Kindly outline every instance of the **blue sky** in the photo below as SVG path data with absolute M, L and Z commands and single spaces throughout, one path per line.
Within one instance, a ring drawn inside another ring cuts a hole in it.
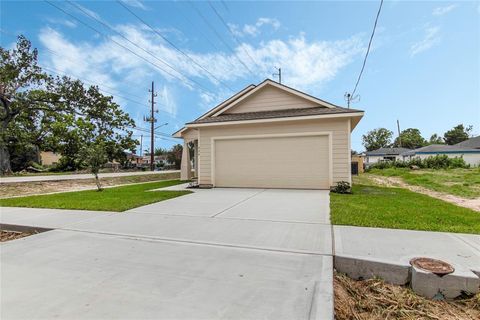
M 122 1 L 128 8 L 155 29 L 156 34 L 116 1 L 97 1 L 53 2 L 58 7 L 104 34 L 99 34 L 70 16 L 43 1 L 1 1 L 1 46 L 11 48 L 17 34 L 24 34 L 38 47 L 40 64 L 48 69 L 93 83 L 111 94 L 136 121 L 138 127 L 147 128 L 142 116 L 148 114 L 149 87 L 154 79 L 158 94 L 159 124 L 169 123 L 157 131 L 170 134 L 243 87 L 272 77 L 276 67 L 282 67 L 283 83 L 338 105 L 345 105 L 344 92 L 352 90 L 361 67 L 379 1 L 258 2 L 136 1 Z M 365 116 L 352 134 L 352 149 L 362 151 L 361 135 L 374 128 L 385 127 L 395 131 L 397 118 L 402 128 L 417 127 L 427 139 L 434 133 L 440 134 L 460 123 L 473 125 L 475 134 L 480 134 L 480 5 L 478 1 L 467 2 L 431 1 L 385 1 L 370 56 L 358 89 L 361 100 L 353 104 L 353 108 L 365 110 Z M 157 136 L 156 146 L 168 147 L 175 143 L 174 139 Z M 138 55 L 132 53 L 117 44 L 128 48 Z M 148 147 L 144 136 L 144 150 Z M 137 139 L 142 132 L 136 130 Z

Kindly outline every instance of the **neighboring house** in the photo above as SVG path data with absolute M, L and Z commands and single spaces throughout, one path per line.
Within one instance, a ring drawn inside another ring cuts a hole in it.
M 61 157 L 61 154 L 50 151 L 41 151 L 40 154 L 40 163 L 44 166 L 50 166 L 54 165 L 58 163 Z
M 402 148 L 381 148 L 371 151 L 367 151 L 365 154 L 365 165 L 367 168 L 373 164 L 384 161 L 397 161 L 404 160 L 403 156 L 400 155 L 405 152 L 409 151 L 412 149 Z
M 409 160 L 415 158 L 425 159 L 433 156 L 440 155 L 446 155 L 451 158 L 458 157 L 462 157 L 466 163 L 472 166 L 480 166 L 480 147 L 479 149 L 464 147 L 459 144 L 455 145 L 451 145 L 433 144 L 403 153 L 404 160 Z
M 480 136 L 477 136 L 464 141 L 457 144 L 455 146 L 467 148 L 478 149 L 480 149 Z
M 351 181 L 350 163 L 351 159 L 350 134 L 364 115 L 363 111 L 343 108 L 268 79 L 257 85 L 250 85 L 218 105 L 194 121 L 188 123 L 172 136 L 184 139 L 184 146 L 182 155 L 181 178 L 188 180 L 191 176 L 189 153 L 187 147 L 188 142 L 194 142 L 195 171 L 200 187 L 238 187 L 326 189 L 340 181 Z
M 142 157 L 132 153 L 126 153 L 127 160 L 128 160 L 131 166 L 140 166 L 142 163 Z

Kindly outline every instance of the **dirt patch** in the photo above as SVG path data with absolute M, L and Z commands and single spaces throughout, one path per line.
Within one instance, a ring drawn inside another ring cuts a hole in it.
M 409 320 L 418 319 L 422 320 L 426 319 L 459 320 L 473 320 L 480 319 L 480 293 L 472 297 L 467 297 L 449 301 L 434 301 L 419 296 L 415 294 L 408 288 L 401 286 L 386 284 L 382 280 L 376 279 L 357 281 L 353 280 L 342 274 L 335 274 L 334 281 L 335 305 L 335 319 L 340 320 L 373 320 L 394 319 Z
M 0 242 L 4 242 L 13 240 L 18 239 L 32 235 L 34 233 L 26 232 L 8 231 L 4 230 L 0 230 Z
M 95 179 L 90 179 L 67 180 L 53 181 L 28 182 L 6 183 L 0 184 L 0 198 L 6 198 L 20 196 L 34 195 L 52 193 L 58 192 L 77 191 L 96 189 Z M 128 184 L 163 180 L 178 179 L 181 174 L 174 172 L 172 173 L 163 173 L 147 175 L 128 176 L 104 178 L 100 178 L 103 187 L 107 187 L 118 186 Z
M 370 180 L 376 184 L 381 186 L 392 187 L 400 187 L 415 192 L 427 195 L 456 205 L 474 210 L 480 212 L 480 198 L 468 199 L 427 189 L 423 187 L 411 185 L 404 182 L 401 178 L 397 177 L 390 177 L 370 176 Z

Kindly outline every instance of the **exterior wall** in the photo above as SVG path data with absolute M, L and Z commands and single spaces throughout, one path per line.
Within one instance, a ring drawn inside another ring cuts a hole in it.
M 199 128 L 199 183 L 202 185 L 208 185 L 212 184 L 212 138 L 227 136 L 283 134 L 291 133 L 295 134 L 311 132 L 331 132 L 332 148 L 332 179 L 333 184 L 339 181 L 346 181 L 351 182 L 350 167 L 349 129 L 350 119 L 340 118 L 335 119 L 323 119 L 296 121 L 283 121 L 268 123 L 263 123 L 236 125 L 203 127 Z M 290 152 L 286 149 L 285 152 Z
M 396 162 L 397 161 L 401 161 L 404 160 L 402 156 L 398 155 L 389 155 L 383 156 L 383 155 L 381 156 L 365 156 L 365 162 L 366 166 L 368 166 L 377 163 L 377 162 L 385 160 L 384 158 L 387 157 L 395 157 Z
M 58 163 L 61 157 L 61 155 L 50 151 L 41 151 L 40 156 L 41 164 L 45 166 L 49 166 Z
M 445 153 L 449 158 L 462 157 L 463 157 L 464 161 L 471 166 L 480 166 L 480 152 L 478 153 Z M 418 154 L 412 157 L 413 158 L 419 158 L 423 160 L 424 159 L 434 156 L 438 154 Z M 442 153 L 437 153 L 439 154 L 437 155 L 442 155 Z M 404 159 L 407 160 L 409 159 Z
M 318 104 L 271 86 L 267 86 L 255 93 L 251 96 L 240 102 L 230 109 L 225 111 L 225 114 L 265 111 L 313 107 L 318 107 Z

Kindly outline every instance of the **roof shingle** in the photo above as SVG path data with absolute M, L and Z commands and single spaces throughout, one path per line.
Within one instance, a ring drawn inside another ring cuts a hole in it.
M 307 108 L 302 108 L 278 110 L 253 112 L 229 114 L 224 114 L 214 117 L 209 117 L 195 120 L 186 124 L 214 123 L 219 122 L 242 121 L 248 120 L 267 119 L 290 117 L 308 116 L 317 115 L 340 114 L 362 112 L 364 111 L 353 109 L 349 109 L 341 107 L 332 108 L 324 107 L 311 107 Z

